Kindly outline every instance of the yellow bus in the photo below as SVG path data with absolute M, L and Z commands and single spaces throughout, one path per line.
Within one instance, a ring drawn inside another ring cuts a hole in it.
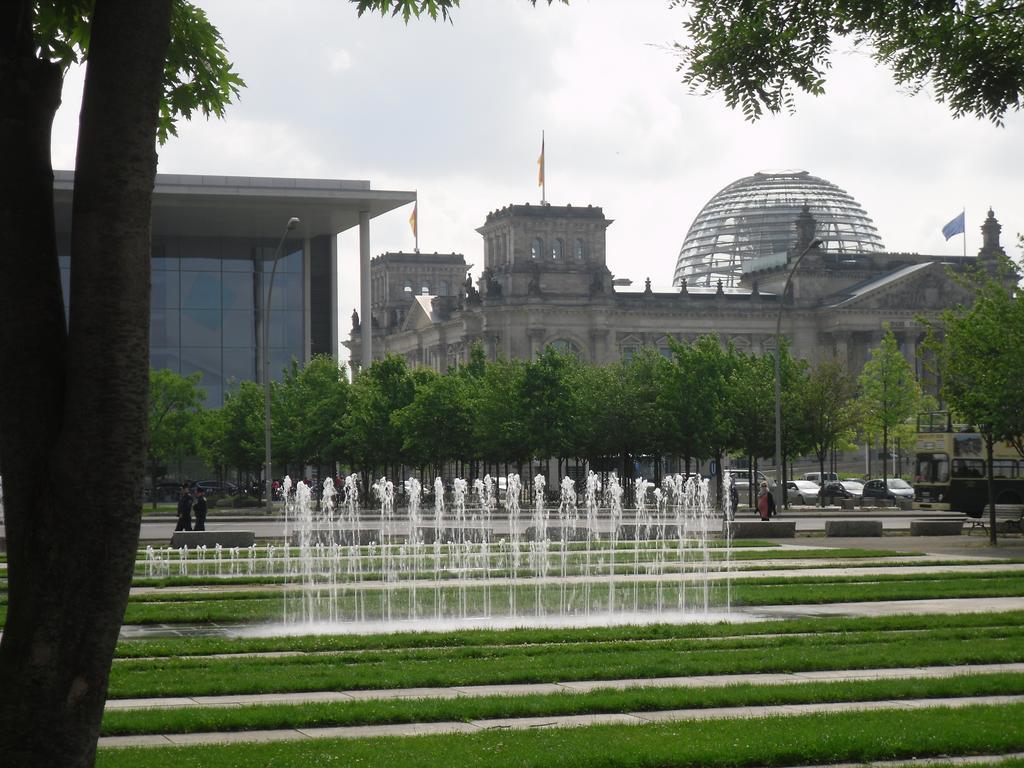
M 915 508 L 959 511 L 971 517 L 982 517 L 988 501 L 986 455 L 984 438 L 969 425 L 955 423 L 947 411 L 919 413 L 915 449 Z M 993 444 L 994 495 L 997 504 L 1021 504 L 1024 499 L 1024 480 L 1021 456 L 1013 446 L 1005 441 Z

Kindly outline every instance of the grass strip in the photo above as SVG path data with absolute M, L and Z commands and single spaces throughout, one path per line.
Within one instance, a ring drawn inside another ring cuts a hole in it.
M 548 768 L 553 765 L 575 768 L 745 768 L 749 766 L 792 766 L 1016 752 L 1024 748 L 1024 705 L 919 710 L 823 714 L 753 719 L 523 731 L 495 731 L 457 735 L 341 740 L 326 739 L 294 742 L 162 748 L 100 749 L 96 762 L 100 768 L 145 765 L 151 768 L 216 768 L 241 765 L 286 768 L 333 764 L 403 768 L 450 765 L 466 768 Z
M 798 704 L 1019 694 L 1024 688 L 1024 674 L 995 674 L 936 679 L 911 679 L 769 685 L 746 684 L 723 687 L 630 688 L 625 690 L 605 689 L 590 692 L 477 697 L 449 699 L 430 698 L 236 707 L 106 711 L 101 728 L 102 736 L 168 733 L 191 733 L 476 720 L 672 710 L 677 709 Z
M 157 577 L 148 576 L 150 565 L 140 561 L 136 565 L 133 586 L 140 587 L 186 586 L 236 584 L 275 584 L 295 581 L 295 576 L 241 573 L 231 573 L 231 563 L 207 559 L 202 560 L 190 559 L 187 566 L 194 571 L 214 571 L 205 573 L 179 574 Z M 837 559 L 868 561 L 863 564 L 868 568 L 881 559 L 925 557 L 925 553 L 859 549 L 839 549 L 748 551 L 742 550 L 732 551 L 728 559 L 737 564 L 742 563 L 747 566 L 765 560 L 808 560 L 833 561 Z M 642 558 L 634 558 L 633 552 L 620 552 L 616 553 L 617 573 L 631 574 L 636 561 L 645 566 L 651 563 L 651 558 L 641 550 Z M 928 560 L 929 565 L 963 565 L 976 564 L 977 560 Z M 670 570 L 679 566 L 679 561 L 674 552 L 661 565 Z M 724 553 L 713 552 L 710 561 L 720 564 L 726 560 Z M 492 566 L 492 577 L 508 576 L 508 572 Z M 380 573 L 363 573 L 360 579 L 367 580 L 380 577 Z M 1016 562 L 1012 558 L 990 562 L 1009 564 Z M 170 561 L 169 570 L 178 570 L 178 561 Z M 419 578 L 433 578 L 434 573 L 422 572 Z M 574 572 L 578 571 L 579 561 L 574 555 Z M 901 565 L 916 565 L 920 563 L 892 563 L 893 567 Z M 859 563 L 845 563 L 843 567 L 858 567 Z M 556 559 L 559 553 L 551 552 L 550 559 Z M 443 575 L 450 578 L 455 576 L 446 570 Z M 524 576 L 528 569 L 522 568 L 519 573 Z M 261 559 L 258 564 L 263 567 L 266 563 Z M 686 560 L 687 565 L 692 565 L 693 560 Z
M 977 631 L 952 637 L 908 637 L 874 636 L 843 642 L 831 637 L 808 636 L 763 638 L 725 647 L 700 647 L 673 642 L 642 645 L 609 643 L 601 646 L 585 643 L 567 646 L 476 647 L 363 652 L 274 657 L 209 657 L 126 660 L 112 666 L 109 693 L 111 699 L 192 695 L 423 687 L 663 677 L 905 667 L 1024 662 L 1024 638 L 1018 630 L 992 633 L 990 637 Z
M 866 577 L 733 578 L 730 590 L 732 606 L 812 604 L 870 601 L 1024 596 L 1024 578 L 1013 572 L 990 573 L 888 574 Z M 204 593 L 149 594 L 131 598 L 126 611 L 125 624 L 228 622 L 279 622 L 284 615 L 286 594 L 258 591 L 234 593 L 212 590 Z M 399 617 L 410 616 L 408 587 L 401 585 L 388 590 L 339 590 L 340 616 L 356 616 L 357 593 L 375 609 L 375 602 L 391 601 L 392 614 Z M 429 618 L 428 608 L 441 600 L 449 605 L 459 605 L 464 591 L 471 606 L 483 603 L 484 587 L 447 584 L 439 587 L 416 587 L 423 608 L 416 615 Z M 561 585 L 555 583 L 548 585 L 523 584 L 515 587 L 520 616 L 534 613 L 537 596 L 545 602 L 544 613 L 558 613 Z M 658 589 L 664 605 L 675 606 L 679 582 L 666 577 L 663 583 L 645 582 L 648 593 Z M 509 599 L 510 588 L 499 583 L 490 586 L 492 615 L 503 615 Z M 633 582 L 616 581 L 617 605 L 628 606 L 634 590 Z M 588 593 L 592 600 L 601 600 L 601 591 L 609 589 L 609 581 L 595 580 Z M 716 585 L 713 605 L 724 604 L 724 583 Z M 698 592 L 692 585 L 684 585 L 686 592 Z M 481 610 L 473 610 L 470 615 L 480 615 Z M 692 598 L 685 604 L 694 605 Z
M 784 635 L 883 632 L 908 632 L 1024 626 L 1024 611 L 1014 612 L 921 616 L 905 615 L 849 618 L 843 617 L 810 618 L 740 624 L 726 623 L 659 624 L 601 627 L 508 629 L 504 630 L 466 629 L 449 632 L 411 632 L 370 635 L 339 635 L 329 634 L 251 638 L 185 637 L 122 640 L 117 647 L 116 658 L 146 658 L 150 657 L 291 651 L 305 652 L 356 651 L 380 649 L 445 648 L 484 646 L 500 647 L 520 645 L 624 642 L 639 643 L 669 639 L 692 639 L 704 641 L 717 639 Z

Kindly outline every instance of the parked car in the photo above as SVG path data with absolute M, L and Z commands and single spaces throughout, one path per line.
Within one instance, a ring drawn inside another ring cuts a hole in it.
M 177 502 L 180 496 L 181 483 L 168 481 L 166 482 L 158 482 L 156 486 L 155 500 L 159 503 Z M 151 487 L 144 487 L 144 499 L 148 502 L 153 500 L 153 493 Z
M 192 484 L 193 490 L 201 487 L 206 494 L 233 495 L 237 495 L 238 491 L 238 487 L 233 483 L 214 480 L 201 480 Z
M 821 472 L 808 472 L 803 475 L 803 480 L 812 482 L 820 486 L 823 481 L 823 476 Z M 839 481 L 838 475 L 834 472 L 826 472 L 824 475 L 824 482 L 834 481 L 833 482 Z
M 856 499 L 861 497 L 863 493 L 864 485 L 856 481 L 845 480 L 841 481 L 833 481 L 825 483 L 821 488 L 819 492 L 819 498 L 824 497 L 825 504 L 834 504 L 837 500 L 844 499 Z
M 806 480 L 796 480 L 792 481 L 788 481 L 786 485 L 788 499 L 791 504 L 810 505 L 817 503 L 820 487 L 816 483 Z
M 889 478 L 884 483 L 882 479 L 873 479 L 866 482 L 863 489 L 863 497 L 880 499 L 888 501 L 894 504 L 898 499 L 905 500 L 914 500 L 914 488 L 907 482 L 899 478 Z
M 734 486 L 741 498 L 748 492 L 749 486 L 749 475 L 747 469 L 727 469 L 724 474 L 732 477 Z M 759 487 L 761 482 L 767 482 L 771 483 L 763 473 L 759 471 L 755 473 L 755 486 Z

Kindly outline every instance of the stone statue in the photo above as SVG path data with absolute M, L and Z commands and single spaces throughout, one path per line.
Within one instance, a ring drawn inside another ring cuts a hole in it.
M 352 330 L 354 331 L 360 329 L 360 319 L 357 310 L 354 309 L 352 313 Z
M 532 296 L 541 296 L 540 275 L 540 268 L 535 262 L 532 266 L 532 275 L 527 287 L 527 293 Z
M 473 284 L 471 277 L 467 275 L 465 283 L 465 303 L 468 305 L 479 305 L 481 301 L 480 293 Z

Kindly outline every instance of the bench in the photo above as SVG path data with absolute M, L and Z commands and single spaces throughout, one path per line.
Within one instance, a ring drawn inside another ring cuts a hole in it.
M 932 536 L 961 535 L 963 528 L 963 520 L 934 519 L 910 520 L 910 536 Z
M 1024 535 L 1024 506 L 1014 505 L 996 505 L 995 511 L 996 533 L 1016 533 Z M 987 506 L 979 518 L 970 518 L 969 536 L 976 528 L 980 528 L 983 532 L 987 532 L 990 522 L 990 514 Z
M 795 538 L 796 528 L 796 521 L 779 521 L 775 520 L 767 521 L 734 521 L 726 521 L 727 531 L 731 539 L 762 539 Z
M 883 524 L 881 520 L 858 520 L 837 519 L 825 521 L 825 537 L 881 537 L 883 533 Z
M 193 549 L 203 546 L 213 548 L 218 544 L 225 548 L 234 547 L 249 547 L 255 543 L 255 532 L 250 530 L 206 530 L 204 531 L 175 531 L 172 535 L 170 546 L 179 549 L 185 547 Z

